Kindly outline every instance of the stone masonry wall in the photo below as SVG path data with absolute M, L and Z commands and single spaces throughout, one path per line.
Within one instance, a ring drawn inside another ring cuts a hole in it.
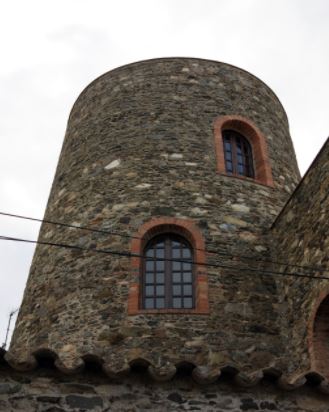
M 282 303 L 286 305 L 286 315 L 283 320 L 286 333 L 285 340 L 285 345 L 290 355 L 290 370 L 295 369 L 299 365 L 297 373 L 302 374 L 308 371 L 313 371 L 328 379 L 329 375 L 329 363 L 328 356 L 323 357 L 321 352 L 326 349 L 328 338 L 328 332 L 321 336 L 322 342 L 314 342 L 313 331 L 313 324 L 320 304 L 329 292 L 329 196 L 329 144 L 328 139 L 321 151 L 306 174 L 273 226 L 272 233 L 275 240 L 273 247 L 276 259 L 294 265 L 304 266 L 305 268 L 282 266 L 280 270 L 308 275 L 312 277 L 324 277 L 328 279 L 322 279 L 288 277 L 281 282 L 282 290 L 281 294 Z M 328 331 L 327 318 L 325 331 Z M 322 268 L 322 270 L 314 270 L 314 268 Z
M 50 369 L 41 368 L 33 372 L 25 373 L 16 372 L 5 366 L 0 366 L 0 411 L 7 412 L 84 412 L 88 411 L 101 412 L 119 411 L 124 412 L 136 412 L 155 411 L 159 412 L 172 411 L 232 412 L 255 411 L 265 412 L 269 411 L 306 412 L 328 412 L 328 395 L 323 394 L 311 387 L 306 387 L 290 392 L 284 391 L 270 381 L 264 381 L 256 387 L 248 388 L 241 388 L 234 384 L 227 378 L 222 378 L 217 382 L 210 385 L 202 386 L 196 384 L 187 376 L 180 376 L 169 382 L 154 382 L 146 375 L 140 372 L 136 373 L 129 377 L 114 380 L 110 380 L 105 376 L 92 371 L 77 375 L 67 376 Z
M 252 381 L 259 379 L 267 367 L 285 370 L 287 359 L 281 337 L 288 332 L 282 329 L 282 306 L 278 296 L 275 278 L 262 275 L 263 267 L 258 258 L 267 258 L 269 251 L 264 236 L 298 181 L 299 175 L 285 113 L 278 99 L 264 83 L 245 71 L 222 63 L 195 59 L 176 58 L 147 61 L 123 67 L 103 75 L 86 88 L 75 104 L 71 113 L 61 155 L 45 215 L 46 219 L 122 233 L 124 237 L 42 224 L 39 240 L 78 245 L 84 247 L 131 252 L 131 238 L 143 224 L 155 217 L 167 217 L 192 220 L 202 233 L 207 249 L 227 255 L 207 254 L 207 263 L 222 266 L 205 268 L 209 286 L 209 314 L 170 313 L 127 315 L 129 284 L 139 281 L 138 274 L 132 272 L 130 258 L 39 245 L 36 250 L 24 297 L 7 359 L 15 368 L 26 369 L 35 365 L 34 353 L 47 350 L 54 354 L 57 366 L 64 371 L 73 371 L 83 364 L 86 357 L 92 355 L 104 361 L 104 368 L 110 376 L 127 369 L 135 359 L 142 359 L 150 364 L 154 375 L 170 377 L 182 361 L 199 367 L 197 375 L 201 379 L 212 380 L 228 365 L 240 371 Z M 217 173 L 214 142 L 214 121 L 221 115 L 238 115 L 253 121 L 264 136 L 273 177 L 274 187 L 259 184 L 249 179 L 234 178 Z M 248 259 L 239 259 L 231 255 L 245 255 Z

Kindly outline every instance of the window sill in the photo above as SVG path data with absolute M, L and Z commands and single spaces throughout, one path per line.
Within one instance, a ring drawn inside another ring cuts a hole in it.
M 245 177 L 247 176 L 242 176 L 234 174 L 230 174 L 219 171 L 216 172 L 216 173 L 223 176 L 231 178 L 233 178 L 245 181 L 256 184 L 273 189 L 275 188 L 273 184 L 268 184 L 261 181 L 255 178 Z
M 130 310 L 128 311 L 128 315 L 133 315 L 164 314 L 180 314 L 180 315 L 184 314 L 207 315 L 210 313 L 208 309 L 206 310 L 197 309 L 193 308 L 195 309 L 148 309 Z

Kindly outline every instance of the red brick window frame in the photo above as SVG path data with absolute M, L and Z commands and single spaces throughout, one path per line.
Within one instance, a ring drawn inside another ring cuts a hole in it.
M 261 184 L 273 187 L 274 186 L 271 168 L 267 150 L 266 140 L 263 135 L 254 123 L 244 117 L 236 115 L 227 115 L 217 117 L 214 122 L 214 130 L 215 146 L 217 165 L 217 172 L 226 175 L 254 181 Z M 233 130 L 239 133 L 247 139 L 252 148 L 252 152 L 254 171 L 255 176 L 252 178 L 234 174 L 234 175 L 226 173 L 223 143 L 223 138 L 222 134 L 224 130 Z
M 329 321 L 329 287 L 326 287 L 320 294 L 312 310 L 308 330 L 308 346 L 311 363 L 311 367 L 312 371 L 319 373 L 327 379 L 329 379 L 329 327 L 328 329 Z
M 131 257 L 131 264 L 134 281 L 130 284 L 128 300 L 128 315 L 155 313 L 178 313 L 209 314 L 208 287 L 208 278 L 205 265 L 206 259 L 205 244 L 203 236 L 201 232 L 192 220 L 166 217 L 154 218 L 142 225 L 138 231 L 134 236 L 131 246 L 131 253 L 138 256 Z M 175 234 L 181 236 L 187 240 L 193 248 L 194 262 L 196 262 L 194 269 L 195 283 L 195 306 L 191 309 L 142 309 L 142 282 L 143 260 L 142 256 L 147 243 L 154 237 L 166 233 Z

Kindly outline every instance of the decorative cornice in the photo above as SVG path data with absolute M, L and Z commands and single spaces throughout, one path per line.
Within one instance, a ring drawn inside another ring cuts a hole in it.
M 201 385 L 205 385 L 215 383 L 222 375 L 229 376 L 233 379 L 234 383 L 243 388 L 248 388 L 256 386 L 261 380 L 270 378 L 277 383 L 279 388 L 288 391 L 292 391 L 305 385 L 307 381 L 312 381 L 314 387 L 322 393 L 329 395 L 329 382 L 322 374 L 316 371 L 305 370 L 305 371 L 290 375 L 271 367 L 266 369 L 254 371 L 245 371 L 234 366 L 228 364 L 216 367 L 205 365 L 199 365 L 188 362 L 182 361 L 176 364 L 170 362 L 160 365 L 156 365 L 144 358 L 133 359 L 128 362 L 123 358 L 120 362 L 116 361 L 112 363 L 93 355 L 88 355 L 72 359 L 68 362 L 62 359 L 54 352 L 48 351 L 47 355 L 54 360 L 54 366 L 61 372 L 65 374 L 72 374 L 83 373 L 84 366 L 90 359 L 99 364 L 107 376 L 111 379 L 121 378 L 129 374 L 136 365 L 142 366 L 151 378 L 158 382 L 168 381 L 175 377 L 178 370 L 184 365 L 188 365 L 187 369 L 191 371 L 191 375 L 194 381 Z M 10 366 L 13 370 L 27 373 L 39 368 L 38 356 L 33 354 L 27 355 L 24 359 L 19 361 L 8 352 L 0 348 L 0 364 Z

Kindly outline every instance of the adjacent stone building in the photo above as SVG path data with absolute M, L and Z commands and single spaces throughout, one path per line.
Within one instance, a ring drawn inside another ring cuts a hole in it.
M 2 375 L 3 410 L 73 411 L 78 410 L 179 410 L 226 411 L 255 410 L 328 411 L 329 337 L 327 322 L 329 315 L 328 226 L 329 144 L 325 145 L 304 178 L 300 178 L 286 115 L 280 102 L 268 86 L 244 70 L 219 62 L 189 58 L 166 58 L 134 63 L 108 72 L 91 83 L 81 94 L 73 107 L 39 239 L 10 348 L 3 358 Z

